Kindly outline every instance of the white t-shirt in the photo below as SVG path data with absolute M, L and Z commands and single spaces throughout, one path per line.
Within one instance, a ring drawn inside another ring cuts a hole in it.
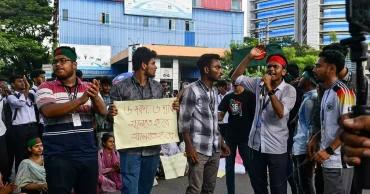
M 343 114 L 350 112 L 352 108 L 355 104 L 355 94 L 350 90 L 347 87 L 343 82 L 337 81 L 331 87 L 331 88 L 325 91 L 321 103 L 321 110 L 320 115 L 322 127 L 321 130 L 321 143 L 320 150 L 323 150 L 330 146 L 330 145 L 339 134 L 340 130 L 339 126 L 337 123 L 338 118 Z M 341 153 L 340 154 L 341 147 L 338 147 L 334 152 L 336 153 L 321 165 L 325 168 L 342 168 Z

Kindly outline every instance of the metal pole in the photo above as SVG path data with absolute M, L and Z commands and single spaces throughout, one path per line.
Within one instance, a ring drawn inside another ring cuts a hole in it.
M 269 18 L 267 18 L 266 23 L 266 46 L 269 42 Z

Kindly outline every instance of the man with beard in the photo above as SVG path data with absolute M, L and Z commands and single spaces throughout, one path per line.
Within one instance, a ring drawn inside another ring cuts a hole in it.
M 230 151 L 222 139 L 218 129 L 218 113 L 217 109 L 218 105 L 217 98 L 218 92 L 216 87 L 214 87 L 212 83 L 221 79 L 222 72 L 222 67 L 220 61 L 220 56 L 216 54 L 203 54 L 196 63 L 201 73 L 201 77 L 199 80 L 188 85 L 183 93 L 180 107 L 179 122 L 179 130 L 183 137 L 185 143 L 187 156 L 189 164 L 189 172 L 188 177 L 189 185 L 186 190 L 186 194 L 213 193 L 215 188 L 221 149 L 223 150 L 225 155 L 229 155 Z
M 38 88 L 41 84 L 45 82 L 45 71 L 40 69 L 36 69 L 31 72 L 30 76 L 34 84 L 33 85 L 30 91 L 30 93 L 34 94 L 35 97 Z M 38 137 L 42 138 L 43 128 L 43 120 L 39 113 L 38 109 L 37 111 L 37 107 L 35 104 L 35 113 L 37 114 L 36 117 L 39 123 L 38 126 Z
M 321 125 L 321 133 L 314 136 L 312 141 L 317 142 L 321 140 L 320 150 L 311 157 L 322 165 L 322 170 L 324 181 L 324 193 L 349 193 L 351 188 L 353 173 L 344 175 L 340 149 L 342 143 L 338 136 L 342 133 L 336 120 L 342 115 L 349 112 L 351 108 L 355 103 L 355 95 L 346 85 L 338 80 L 338 76 L 345 66 L 345 56 L 340 52 L 336 50 L 330 50 L 330 49 L 320 53 L 316 66 L 314 70 L 316 80 L 322 83 L 322 85 L 325 90 L 321 103 L 320 117 Z M 350 167 L 346 165 L 346 169 Z
M 232 81 L 239 85 L 256 94 L 256 108 L 253 125 L 250 133 L 248 146 L 251 148 L 250 174 L 252 186 L 255 193 L 262 194 L 268 194 L 267 166 L 269 170 L 270 184 L 270 189 L 272 194 L 287 194 L 287 143 L 289 131 L 287 124 L 289 117 L 289 113 L 295 104 L 296 96 L 296 91 L 294 87 L 285 82 L 283 78 L 286 74 L 287 61 L 283 55 L 277 54 L 272 54 L 267 58 L 266 63 L 267 74 L 260 78 L 250 78 L 242 75 L 250 62 L 252 60 L 265 54 L 265 46 L 255 46 L 240 64 L 232 76 Z
M 111 122 L 106 121 L 106 116 L 101 116 L 97 114 L 96 113 L 95 117 L 97 133 L 97 144 L 100 150 L 102 148 L 102 144 L 101 139 L 103 134 L 105 133 L 109 133 L 110 135 L 114 135 L 113 130 L 113 126 Z M 105 103 L 106 107 L 108 107 L 110 103 L 110 91 L 112 84 L 112 79 L 107 76 L 104 76 L 100 78 L 100 83 L 101 89 L 100 94 L 102 98 Z
M 163 89 L 161 84 L 153 79 L 157 68 L 155 61 L 157 54 L 156 52 L 145 47 L 139 47 L 134 53 L 132 58 L 134 74 L 132 77 L 119 82 L 112 86 L 110 96 L 111 102 L 108 120 L 113 123 L 114 122 L 113 117 L 120 113 L 118 112 L 117 107 L 112 103 L 115 101 L 126 101 L 137 100 L 156 99 L 163 98 Z M 123 184 L 122 193 L 129 194 L 150 194 L 152 189 L 155 175 L 160 159 L 159 154 L 161 149 L 161 145 L 155 145 L 153 146 L 123 149 L 119 150 L 120 156 L 121 171 Z M 174 100 L 173 109 L 178 110 L 178 100 Z M 122 128 L 117 128 L 114 130 L 126 130 L 122 125 Z M 177 107 L 174 106 L 177 102 Z
M 298 194 L 314 194 L 315 192 L 313 186 L 313 165 L 311 161 L 306 161 L 307 157 L 308 159 L 307 149 L 309 138 L 309 126 L 312 118 L 314 103 L 316 102 L 317 98 L 316 82 L 314 78 L 313 71 L 314 66 L 306 66 L 299 82 L 298 86 L 303 93 L 303 100 L 300 106 L 297 117 L 298 122 L 296 130 L 296 134 L 293 139 L 294 142 L 292 151 L 295 170 L 295 174 L 294 178 L 297 186 Z M 302 163 L 307 163 L 303 165 Z
M 93 112 L 104 116 L 107 113 L 105 104 L 99 95 L 98 86 L 96 79 L 91 83 L 83 82 L 76 76 L 77 62 L 76 63 L 77 56 L 74 48 L 68 47 L 59 47 L 54 52 L 53 70 L 56 76 L 56 80 L 51 82 L 46 82 L 39 86 L 37 93 L 37 105 L 44 119 L 44 131 L 43 136 L 46 179 L 49 193 L 58 194 L 70 194 L 73 187 L 76 194 L 87 193 L 95 194 L 97 192 L 98 176 L 98 163 L 97 150 L 93 128 Z

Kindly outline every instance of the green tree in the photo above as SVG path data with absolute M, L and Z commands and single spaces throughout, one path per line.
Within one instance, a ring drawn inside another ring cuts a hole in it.
M 338 41 L 338 39 L 336 33 L 333 31 L 329 33 L 329 38 L 331 43 L 334 43 Z
M 0 0 L 0 25 L 2 26 L 0 29 L 0 44 L 4 43 L 8 46 L 0 47 L 0 58 L 6 65 L 0 66 L 0 70 L 4 75 L 21 74 L 27 73 L 33 69 L 40 68 L 42 64 L 51 62 L 50 48 L 43 45 L 43 41 L 47 38 L 51 37 L 52 33 L 52 26 L 48 23 L 51 21 L 53 14 L 53 8 L 49 6 L 49 0 Z

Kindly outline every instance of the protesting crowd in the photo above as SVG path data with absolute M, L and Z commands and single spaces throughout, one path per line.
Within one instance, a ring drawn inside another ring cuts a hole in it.
M 201 74 L 200 79 L 192 83 L 184 82 L 179 92 L 170 93 L 166 82 L 154 81 L 157 67 L 155 63 L 156 52 L 145 47 L 137 48 L 132 57 L 134 75 L 113 85 L 111 78 L 104 76 L 89 82 L 82 81 L 76 60 L 77 56 L 73 47 L 59 47 L 54 51 L 53 72 L 55 78 L 45 81 L 45 71 L 35 70 L 30 73 L 32 88 L 27 76 L 12 75 L 9 80 L 0 77 L 1 98 L 0 109 L 3 118 L 0 122 L 0 194 L 16 193 L 39 194 L 93 194 L 97 193 L 150 194 L 157 177 L 162 175 L 160 156 L 167 157 L 182 153 L 187 157 L 186 175 L 188 180 L 187 194 L 214 194 L 220 158 L 226 157 L 226 185 L 229 194 L 235 194 L 235 157 L 240 155 L 255 194 L 287 194 L 289 182 L 292 194 L 357 194 L 362 192 L 356 183 L 359 177 L 355 175 L 353 165 L 358 165 L 363 157 L 369 157 L 369 138 L 354 135 L 362 130 L 370 130 L 367 124 L 370 118 L 366 116 L 350 119 L 352 108 L 356 103 L 356 73 L 344 66 L 349 49 L 337 43 L 323 47 L 316 63 L 305 67 L 302 74 L 296 64 L 290 64 L 282 54 L 266 53 L 264 45 L 256 46 L 229 75 L 229 80 L 220 80 L 223 73 L 219 54 L 205 54 L 200 56 L 196 64 Z M 168 98 L 173 98 L 172 109 L 176 111 L 180 142 L 116 150 L 114 131 L 125 130 L 125 126 L 113 126 L 114 121 L 120 113 L 114 102 Z M 258 78 L 247 77 L 245 71 L 251 61 L 266 58 L 266 74 Z M 15 166 L 15 179 L 11 180 L 13 166 Z M 10 90 L 4 81 L 10 84 Z

